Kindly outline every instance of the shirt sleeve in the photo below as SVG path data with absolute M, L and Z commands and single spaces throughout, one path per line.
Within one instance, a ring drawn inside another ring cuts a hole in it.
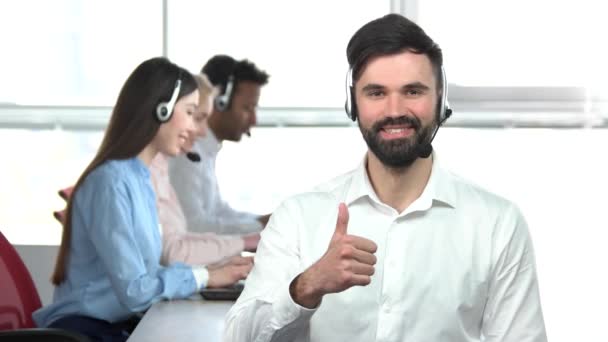
M 245 234 L 258 232 L 262 230 L 263 226 L 258 220 L 260 215 L 242 211 L 239 211 L 231 207 L 226 201 L 222 199 L 217 181 L 215 184 L 215 191 L 217 194 L 217 209 L 214 215 L 208 217 L 215 217 L 215 220 L 211 220 L 210 225 L 219 227 L 222 234 Z
M 110 280 L 114 291 L 120 302 L 133 312 L 143 311 L 156 302 L 165 299 L 186 298 L 192 295 L 197 289 L 196 281 L 191 268 L 183 264 L 175 264 L 168 267 L 159 266 L 159 260 L 149 259 L 160 252 L 141 250 L 139 240 L 151 238 L 135 231 L 132 222 L 134 218 L 133 205 L 130 200 L 126 184 L 116 181 L 109 176 L 105 179 L 96 179 L 87 200 L 95 204 L 92 210 L 79 214 L 87 217 L 85 227 L 89 236 Z
M 258 232 L 262 229 L 262 225 L 258 220 L 259 215 L 235 210 L 222 200 L 217 181 L 214 168 L 203 161 L 199 163 L 192 163 L 183 156 L 171 159 L 169 170 L 171 183 L 177 194 L 188 224 L 188 230 L 196 232 L 214 232 L 222 234 L 244 234 Z
M 482 327 L 482 332 L 487 342 L 546 342 L 547 340 L 540 299 L 533 247 L 526 222 L 518 209 L 512 205 L 504 213 L 494 237 L 494 268 L 490 285 L 488 299 L 484 313 Z
M 197 289 L 200 290 L 206 287 L 209 279 L 209 273 L 207 268 L 205 267 L 193 267 L 192 270 L 194 276 L 196 281 Z
M 244 249 L 244 240 L 239 237 L 224 237 L 211 233 L 163 233 L 163 247 L 162 260 L 163 264 L 170 264 L 176 262 L 182 262 L 191 265 L 207 265 L 220 262 L 230 257 L 240 254 Z
M 303 271 L 299 258 L 299 250 L 297 244 L 297 230 L 295 226 L 299 220 L 297 208 L 292 207 L 288 204 L 282 204 L 273 214 L 267 226 L 263 231 L 261 240 L 255 258 L 255 265 L 246 282 L 245 290 L 227 315 L 225 328 L 224 341 L 235 341 L 244 342 L 255 341 L 259 342 L 270 341 L 308 341 L 310 319 L 317 310 L 304 308 L 293 301 L 289 292 L 289 286 L 294 278 Z

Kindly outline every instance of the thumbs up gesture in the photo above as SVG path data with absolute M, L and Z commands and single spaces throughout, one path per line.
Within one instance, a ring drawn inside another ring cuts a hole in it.
M 326 253 L 315 263 L 293 280 L 290 286 L 290 293 L 295 302 L 305 307 L 313 308 L 319 305 L 324 294 L 341 292 L 353 286 L 364 286 L 370 283 L 376 261 L 375 253 L 378 246 L 372 241 L 364 238 L 348 234 L 348 228 L 349 216 L 348 209 L 344 203 L 340 203 L 336 227 Z

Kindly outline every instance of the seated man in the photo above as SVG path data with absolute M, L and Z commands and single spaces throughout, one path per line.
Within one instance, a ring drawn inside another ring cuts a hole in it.
M 208 76 L 211 83 L 221 89 L 221 95 L 214 100 L 213 114 L 209 119 L 209 132 L 205 137 L 195 140 L 193 151 L 199 154 L 202 160 L 200 163 L 193 163 L 184 156 L 171 159 L 169 169 L 171 182 L 176 191 L 187 220 L 189 230 L 199 232 L 212 232 L 222 234 L 239 234 L 259 232 L 267 222 L 269 215 L 259 215 L 235 210 L 222 199 L 215 172 L 216 159 L 223 140 L 239 142 L 243 134 L 249 134 L 250 129 L 256 122 L 256 109 L 259 99 L 261 87 L 267 83 L 269 76 L 247 60 L 237 61 L 228 56 L 221 55 L 212 57 L 201 71 Z
M 254 267 L 246 282 L 245 290 L 227 315 L 224 341 L 243 342 L 288 341 L 292 342 L 316 341 L 543 342 L 547 341 L 540 300 L 533 246 L 525 220 L 516 205 L 444 169 L 431 146 L 435 134 L 451 113 L 447 105 L 447 90 L 441 49 L 417 24 L 398 14 L 390 14 L 366 24 L 355 33 L 346 48 L 350 70 L 347 77 L 347 115 L 356 122 L 368 147 L 364 161 L 354 170 L 338 177 L 313 191 L 291 197 L 277 209 L 263 232 Z

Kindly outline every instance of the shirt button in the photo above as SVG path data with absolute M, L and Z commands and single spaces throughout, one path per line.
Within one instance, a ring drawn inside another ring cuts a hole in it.
M 389 304 L 385 303 L 383 306 L 383 311 L 386 313 L 390 313 L 391 309 L 391 306 Z

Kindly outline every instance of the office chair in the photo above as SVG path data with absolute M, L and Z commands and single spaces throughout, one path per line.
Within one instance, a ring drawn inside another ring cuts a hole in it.
M 42 306 L 39 296 L 29 272 L 17 252 L 4 235 L 0 231 L 0 330 L 4 330 L 28 328 L 36 327 L 30 314 Z
M 79 334 L 58 329 L 35 328 L 35 324 L 32 318 L 32 313 L 42 306 L 39 295 L 29 272 L 22 260 L 15 249 L 0 231 L 0 341 L 29 341 L 33 340 L 55 342 L 89 342 L 88 338 Z

